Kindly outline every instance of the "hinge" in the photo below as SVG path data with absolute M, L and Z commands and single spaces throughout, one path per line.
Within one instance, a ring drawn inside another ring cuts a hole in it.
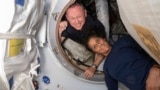
M 57 48 L 53 48 L 54 55 L 55 53 L 57 56 L 58 52 Z
M 60 13 L 58 12 L 54 12 L 56 13 L 52 13 L 53 18 L 56 22 L 57 21 Z

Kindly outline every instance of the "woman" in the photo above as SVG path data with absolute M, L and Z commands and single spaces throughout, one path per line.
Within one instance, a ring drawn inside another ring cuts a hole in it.
M 106 58 L 103 69 L 104 71 L 105 77 L 105 81 L 108 88 L 108 90 L 118 90 L 118 81 L 122 83 L 127 86 L 130 90 L 146 90 L 146 81 L 148 78 L 148 76 L 150 73 L 151 68 L 154 67 L 158 66 L 156 62 L 137 44 L 129 35 L 126 35 L 120 38 L 115 42 L 113 46 L 110 45 L 103 36 L 101 36 L 102 34 L 96 30 L 91 29 L 87 34 L 84 39 L 85 44 L 88 49 L 94 52 L 105 56 Z

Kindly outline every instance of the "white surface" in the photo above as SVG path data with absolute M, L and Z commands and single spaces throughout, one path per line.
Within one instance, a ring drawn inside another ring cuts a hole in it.
M 159 56 L 160 50 L 160 37 L 159 39 L 160 33 L 160 0 L 117 0 L 118 5 L 121 18 L 126 28 L 129 33 L 140 45 L 143 48 L 160 64 L 160 54 Z
M 102 84 L 93 83 L 81 80 L 76 76 L 67 71 L 60 63 L 59 60 L 58 61 L 55 55 L 54 55 L 48 47 L 48 45 L 47 45 L 43 48 L 38 49 L 40 50 L 40 54 L 41 58 L 40 57 L 41 63 L 40 72 L 41 72 L 39 76 L 38 77 L 39 83 L 40 81 L 39 86 L 40 90 L 105 90 L 107 89 L 104 83 L 103 84 L 101 83 Z M 48 76 L 50 78 L 50 82 L 52 83 L 49 84 L 45 84 L 42 79 L 43 76 Z
M 56 57 L 51 51 L 47 44 L 42 48 L 39 48 L 40 52 L 40 57 L 41 55 L 40 60 L 41 65 L 40 68 L 40 73 L 38 77 L 37 78 L 37 79 L 39 83 L 39 90 L 107 90 L 107 88 L 105 84 L 106 83 L 93 83 L 86 80 L 86 81 L 79 78 L 73 74 L 67 71 L 67 69 L 66 69 L 61 65 L 59 61 Z M 50 82 L 49 84 L 45 84 L 42 79 L 43 76 L 48 76 L 50 78 Z M 120 83 L 120 87 L 119 90 L 127 90 L 129 89 L 125 89 L 127 88 L 121 84 Z
M 63 59 L 59 52 L 58 48 L 57 48 L 59 44 L 57 44 L 57 39 L 56 39 L 58 35 L 56 35 L 56 25 L 58 21 L 54 20 L 53 19 L 52 14 L 55 13 L 62 13 L 62 10 L 65 6 L 69 0 L 53 0 L 51 3 L 50 0 L 47 1 L 52 5 L 47 6 L 51 8 L 48 9 L 49 14 L 47 22 L 47 30 L 44 31 L 47 31 L 47 39 L 49 41 L 44 44 L 44 47 L 39 47 L 40 55 L 40 64 L 41 64 L 40 68 L 40 72 L 37 78 L 37 79 L 39 83 L 39 90 L 107 90 L 107 88 L 104 82 L 94 82 L 87 80 L 80 78 L 82 77 L 77 76 L 73 73 L 72 73 L 65 68 L 64 65 L 69 65 L 64 61 L 60 59 Z M 48 84 L 44 83 L 42 77 L 45 76 L 49 77 L 50 81 L 50 83 Z M 127 90 L 124 86 L 120 84 L 121 89 L 119 90 Z M 57 54 L 53 53 L 53 50 L 57 50 Z M 39 34 L 44 34 L 45 33 L 41 33 Z M 42 35 L 38 35 L 40 36 Z

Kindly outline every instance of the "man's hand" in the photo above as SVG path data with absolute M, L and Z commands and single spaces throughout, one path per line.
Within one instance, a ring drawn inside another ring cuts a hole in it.
M 68 24 L 67 21 L 61 21 L 59 25 L 59 37 L 61 41 L 61 43 L 64 39 L 64 37 L 61 37 L 62 32 L 65 30 Z
M 59 25 L 59 32 L 63 32 L 66 28 L 68 24 L 67 25 L 67 21 L 61 21 Z
M 146 90 L 160 90 L 160 67 L 158 66 L 153 66 L 150 70 L 148 77 L 146 81 Z

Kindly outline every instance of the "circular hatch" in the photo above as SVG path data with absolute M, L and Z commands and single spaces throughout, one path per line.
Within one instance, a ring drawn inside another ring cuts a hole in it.
M 61 21 L 66 9 L 67 9 L 67 7 L 73 3 L 74 3 L 75 0 L 58 0 L 57 2 L 53 2 L 51 3 L 51 7 L 48 15 L 47 30 L 47 39 L 50 47 L 53 52 L 53 53 L 57 58 L 63 67 L 66 67 L 64 68 L 78 78 L 82 80 L 96 83 L 104 83 L 104 76 L 103 71 L 97 70 L 93 77 L 92 78 L 86 79 L 83 75 L 84 70 L 87 68 L 92 65 L 93 61 L 88 61 L 84 63 L 82 63 L 73 59 L 72 58 L 68 52 L 62 47 L 61 42 L 59 37 L 59 33 L 58 29 L 60 21 Z M 52 6 L 53 5 L 55 6 Z

